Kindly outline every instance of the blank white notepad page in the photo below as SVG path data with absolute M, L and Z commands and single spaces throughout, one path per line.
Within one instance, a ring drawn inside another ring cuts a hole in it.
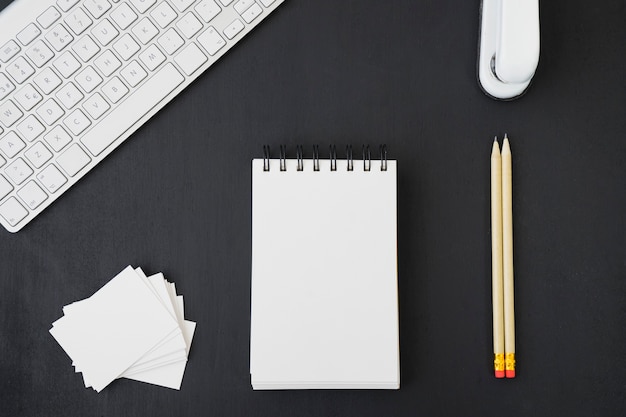
M 270 160 L 270 171 L 263 171 L 263 159 L 253 160 L 252 229 L 251 344 L 251 373 L 253 388 L 398 388 L 399 380 L 396 205 L 396 162 L 388 161 L 386 171 L 380 171 L 380 161 L 372 161 L 370 171 L 364 171 L 363 161 L 354 161 L 354 171 L 347 171 L 347 161 L 337 160 L 337 171 L 330 171 L 330 160 L 319 160 L 319 171 L 313 171 L 313 160 L 304 160 L 303 171 L 297 171 L 297 160 L 286 160 L 286 171 L 280 171 L 279 160 Z

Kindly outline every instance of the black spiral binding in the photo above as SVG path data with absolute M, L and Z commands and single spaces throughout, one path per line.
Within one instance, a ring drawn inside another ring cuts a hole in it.
M 353 161 L 353 156 L 352 147 L 351 145 L 347 145 L 346 150 L 347 170 L 348 171 L 353 171 L 353 166 L 354 168 Z
M 296 148 L 297 167 L 297 171 L 303 171 L 303 150 L 301 145 L 297 145 Z
M 314 145 L 313 148 L 313 167 L 314 171 L 318 171 L 320 170 L 319 165 L 319 147 L 318 145 Z
M 264 145 L 263 148 L 264 157 L 263 158 L 263 171 L 269 171 L 270 169 L 270 157 L 271 157 L 269 145 Z
M 286 171 L 286 146 L 284 145 L 280 145 L 280 171 Z
M 371 169 L 371 155 L 369 147 L 369 145 L 364 145 L 363 148 L 363 163 L 364 171 L 370 171 Z
M 371 153 L 369 145 L 363 145 L 362 149 L 363 161 L 363 170 L 367 172 L 371 171 L 372 162 L 371 159 Z M 388 164 L 387 161 L 387 146 L 384 144 L 379 146 L 380 158 L 380 171 L 387 171 Z M 337 153 L 335 145 L 329 145 L 329 151 L 330 171 L 337 171 Z M 287 171 L 287 147 L 284 145 L 280 145 L 279 166 L 281 171 Z M 263 171 L 270 171 L 270 166 L 271 154 L 269 145 L 263 145 Z M 304 171 L 304 154 L 302 145 L 296 145 L 297 171 Z M 347 171 L 354 171 L 354 162 L 352 145 L 346 145 L 346 152 Z M 313 145 L 313 171 L 320 171 L 320 162 L 319 145 Z
M 380 145 L 381 168 L 381 171 L 387 171 L 387 148 L 386 144 L 382 144 L 384 145 Z

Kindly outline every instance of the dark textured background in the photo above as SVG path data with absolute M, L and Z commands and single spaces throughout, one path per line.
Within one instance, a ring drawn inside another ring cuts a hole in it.
M 517 102 L 503 103 L 489 99 L 479 90 L 475 71 L 479 2 L 474 0 L 382 1 L 287 0 L 272 16 L 37 219 L 16 235 L 0 231 L 0 415 L 5 416 L 489 416 L 620 416 L 626 411 L 626 67 L 624 1 L 553 0 L 541 2 L 541 59 L 531 90 Z M 251 158 L 262 156 L 262 144 L 289 144 L 290 157 L 295 155 L 295 145 L 332 144 L 388 143 L 390 157 L 399 159 L 398 209 L 401 364 L 401 391 L 328 391 L 252 392 L 249 380 L 249 343 Z M 47 331 L 65 304 L 89 296 L 128 264 L 141 266 L 149 273 L 163 271 L 184 295 L 187 317 L 199 322 L 181 392 L 125 380 L 114 382 L 100 394 L 83 387 L 68 358 Z M 493 136 L 508 132 L 513 147 L 515 258 L 518 379 L 502 381 L 492 377 L 490 272 L 489 157 Z

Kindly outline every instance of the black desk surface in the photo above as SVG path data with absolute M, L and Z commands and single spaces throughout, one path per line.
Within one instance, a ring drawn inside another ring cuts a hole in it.
M 29 416 L 345 416 L 618 416 L 626 411 L 626 100 L 625 5 L 623 1 L 541 1 L 541 59 L 533 84 L 525 96 L 511 103 L 496 102 L 483 95 L 475 79 L 479 1 L 378 1 L 288 0 L 271 17 L 25 229 L 15 235 L 0 231 L 0 415 Z M 262 156 L 262 145 L 288 144 L 291 158 L 296 146 L 361 144 L 388 143 L 390 157 L 398 160 L 398 208 L 401 369 L 400 391 L 326 391 L 252 392 L 249 377 L 249 321 L 251 229 L 251 158 Z M 89 296 L 128 264 L 141 266 L 149 273 L 163 271 L 185 296 L 186 313 L 198 326 L 181 392 L 126 380 L 116 381 L 99 394 L 82 386 L 82 381 L 47 330 L 66 304 Z M 516 304 L 518 378 L 498 381 L 492 375 L 489 158 L 493 137 L 508 132 L 513 147 Z

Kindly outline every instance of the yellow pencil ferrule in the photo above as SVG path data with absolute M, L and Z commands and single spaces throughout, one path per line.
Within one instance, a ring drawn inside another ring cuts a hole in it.
M 505 370 L 510 371 L 514 371 L 516 362 L 515 357 L 515 353 L 508 353 L 506 354 L 505 365 Z

